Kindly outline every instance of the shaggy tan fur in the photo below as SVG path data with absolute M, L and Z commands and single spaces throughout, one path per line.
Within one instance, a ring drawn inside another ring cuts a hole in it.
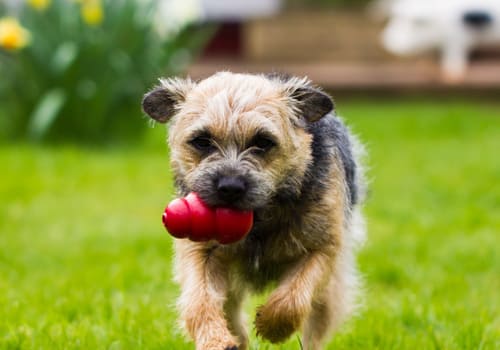
M 143 105 L 146 112 L 155 119 L 164 122 L 170 119 L 169 142 L 171 149 L 171 162 L 180 196 L 194 190 L 202 193 L 211 205 L 210 179 L 220 173 L 240 174 L 252 180 L 252 197 L 239 205 L 256 213 L 255 233 L 251 233 L 247 239 L 225 247 L 213 241 L 199 243 L 183 240 L 175 240 L 175 277 L 181 288 L 178 306 L 183 327 L 194 341 L 198 350 L 248 349 L 248 336 L 241 312 L 241 305 L 247 293 L 274 286 L 265 304 L 257 309 L 254 324 L 257 335 L 274 343 L 284 342 L 296 331 L 303 331 L 304 349 L 320 350 L 328 334 L 353 310 L 358 282 L 353 255 L 356 244 L 364 232 L 358 203 L 349 203 L 346 173 L 340 153 L 336 148 L 328 148 L 328 173 L 310 188 L 320 188 L 311 200 L 299 200 L 307 197 L 305 181 L 320 175 L 308 173 L 314 161 L 312 149 L 313 136 L 307 126 L 329 112 L 328 98 L 304 79 L 235 74 L 223 72 L 197 83 L 187 80 L 162 80 L 160 86 L 146 96 Z M 260 133 L 273 136 L 278 143 L 267 152 L 255 153 L 251 141 Z M 215 151 L 205 155 L 189 145 L 191 140 L 200 134 L 209 135 Z M 298 200 L 276 200 L 285 191 Z M 362 187 L 361 174 L 358 167 L 357 187 Z M 322 111 L 321 103 L 328 110 Z

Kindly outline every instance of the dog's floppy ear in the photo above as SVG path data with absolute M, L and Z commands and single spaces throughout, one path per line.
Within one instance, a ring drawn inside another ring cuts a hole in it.
M 305 87 L 303 88 L 299 88 L 292 93 L 292 98 L 298 101 L 298 108 L 302 115 L 305 120 L 309 122 L 313 122 L 317 121 L 334 110 L 334 104 L 331 98 L 325 93 L 315 88 L 311 87 Z
M 180 79 L 175 78 L 171 79 L 161 79 L 160 84 L 144 95 L 142 102 L 142 110 L 153 119 L 161 123 L 166 123 L 177 111 L 180 104 L 185 101 L 186 95 L 195 85 L 190 79 Z
M 315 122 L 334 110 L 334 104 L 330 96 L 319 89 L 313 86 L 309 79 L 292 76 L 285 73 L 272 73 L 265 75 L 268 79 L 282 83 L 284 86 L 286 94 L 292 99 L 292 102 L 298 110 L 302 118 L 309 122 Z

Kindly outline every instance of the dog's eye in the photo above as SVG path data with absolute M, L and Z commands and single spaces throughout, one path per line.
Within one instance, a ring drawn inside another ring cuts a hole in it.
M 207 152 L 211 151 L 214 147 L 211 139 L 207 136 L 199 136 L 188 142 L 192 145 L 192 146 L 198 150 L 203 152 Z
M 253 150 L 260 153 L 269 151 L 272 147 L 276 146 L 275 140 L 274 142 L 270 137 L 262 135 L 256 135 L 252 140 L 249 146 L 255 149 Z

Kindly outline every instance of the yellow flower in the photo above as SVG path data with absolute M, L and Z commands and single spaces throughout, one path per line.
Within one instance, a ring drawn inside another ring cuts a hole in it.
M 1 47 L 7 50 L 16 50 L 21 49 L 28 45 L 31 37 L 29 31 L 22 27 L 16 19 L 11 17 L 6 17 L 1 19 L 0 20 L 0 47 Z
M 82 2 L 81 13 L 83 18 L 86 23 L 93 26 L 98 25 L 103 21 L 104 16 L 103 9 L 99 0 L 86 0 Z
M 51 1 L 52 0 L 28 0 L 29 5 L 37 10 L 42 11 L 44 10 L 50 5 Z

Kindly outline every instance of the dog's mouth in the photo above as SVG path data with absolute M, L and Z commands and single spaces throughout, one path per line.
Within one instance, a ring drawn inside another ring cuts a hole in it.
M 266 206 L 273 194 L 273 189 L 267 187 L 263 181 L 258 181 L 257 177 L 250 174 L 239 174 L 236 172 L 222 174 L 219 172 L 205 175 L 193 180 L 188 192 L 196 192 L 203 201 L 208 205 L 212 207 L 226 207 L 238 210 L 247 211 L 253 211 L 259 208 Z
M 268 202 L 268 197 L 258 193 L 251 188 L 243 195 L 233 199 L 231 196 L 221 196 L 219 192 L 213 189 L 199 188 L 195 187 L 190 191 L 196 192 L 199 196 L 208 206 L 215 207 L 225 207 L 237 210 L 246 211 L 254 211 L 265 206 Z
M 237 210 L 246 211 L 252 211 L 258 208 L 253 201 L 249 200 L 246 198 L 241 198 L 237 200 L 228 200 L 219 198 L 216 193 L 215 195 L 211 193 L 203 191 L 197 191 L 198 194 L 203 201 L 208 205 L 212 207 L 225 207 Z

